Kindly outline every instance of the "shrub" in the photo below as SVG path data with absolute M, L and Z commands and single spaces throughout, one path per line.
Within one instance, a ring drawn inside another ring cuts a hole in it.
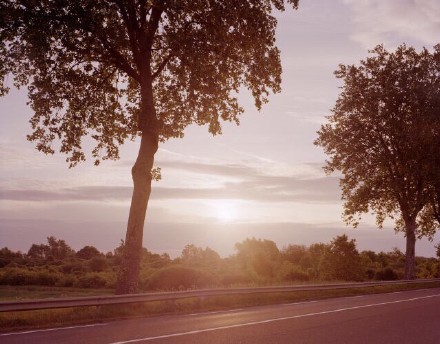
M 75 281 L 76 281 L 75 277 L 71 275 L 63 275 L 58 281 L 56 285 L 60 287 L 72 287 L 75 285 Z
M 376 272 L 375 277 L 376 280 L 395 280 L 399 279 L 397 273 L 392 269 L 388 267 L 387 268 L 379 270 Z
M 66 274 L 75 273 L 84 272 L 87 270 L 87 266 L 81 262 L 79 261 L 74 261 L 70 262 L 65 264 L 66 265 L 61 266 L 61 271 Z
M 93 272 L 101 272 L 105 270 L 108 266 L 107 259 L 101 256 L 95 256 L 97 257 L 93 257 L 88 263 L 89 269 Z
M 285 261 L 279 268 L 277 272 L 277 276 L 279 280 L 284 281 L 309 281 L 310 277 L 310 276 L 297 265 L 293 264 L 289 261 Z
M 86 288 L 101 288 L 105 286 L 106 286 L 106 280 L 104 277 L 97 273 L 88 273 L 85 275 L 80 277 L 75 281 L 74 285 L 75 287 Z
M 253 283 L 254 279 L 248 274 L 246 274 L 237 272 L 235 273 L 228 273 L 224 274 L 221 280 L 221 284 L 224 286 L 228 287 L 233 286 L 248 285 Z
M 15 268 L 5 268 L 4 270 L 0 272 L 0 284 L 5 285 L 21 285 L 30 284 L 32 283 L 27 283 L 32 280 L 31 274 L 33 274 L 33 273 L 23 269 Z
M 60 278 L 60 274 L 52 272 L 43 270 L 36 273 L 34 279 L 34 283 L 31 284 L 48 286 L 52 286 L 56 285 Z
M 2 268 L 8 265 L 11 261 L 11 259 L 7 258 L 0 257 L 0 268 Z
M 211 286 L 217 284 L 217 277 L 210 273 L 180 266 L 172 266 L 159 270 L 152 274 L 148 281 L 147 287 L 151 290 L 181 290 L 195 288 L 202 288 Z
M 88 260 L 98 256 L 101 255 L 101 254 L 98 249 L 93 246 L 84 246 L 84 247 L 77 252 L 76 251 L 75 257 L 83 259 Z

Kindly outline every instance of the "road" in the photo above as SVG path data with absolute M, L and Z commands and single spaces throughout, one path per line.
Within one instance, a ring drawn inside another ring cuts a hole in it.
M 224 311 L 123 320 L 91 325 L 3 334 L 0 335 L 0 343 L 5 344 L 19 343 L 46 344 L 78 344 L 82 343 L 105 344 L 157 343 L 201 343 L 205 344 L 232 343 L 266 344 L 271 343 L 332 344 L 355 343 L 394 344 L 440 344 L 440 288 L 393 293 L 329 299 L 325 300 L 247 308 Z

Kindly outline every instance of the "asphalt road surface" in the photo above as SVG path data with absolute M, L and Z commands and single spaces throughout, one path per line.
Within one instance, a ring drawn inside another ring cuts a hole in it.
M 325 300 L 238 309 L 225 311 L 178 315 L 115 321 L 99 324 L 0 334 L 0 344 L 20 343 L 43 344 L 79 344 L 84 343 L 101 344 L 158 343 L 186 343 L 197 344 L 237 343 L 262 344 L 276 343 L 327 344 L 359 343 L 374 344 L 440 344 L 440 288 L 383 294 L 329 299 Z

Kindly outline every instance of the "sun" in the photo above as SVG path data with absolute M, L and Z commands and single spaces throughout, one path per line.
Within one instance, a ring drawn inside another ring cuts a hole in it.
M 215 215 L 215 216 L 219 221 L 224 222 L 232 222 L 237 219 L 238 213 L 238 207 L 236 202 L 229 200 L 219 200 L 214 203 Z

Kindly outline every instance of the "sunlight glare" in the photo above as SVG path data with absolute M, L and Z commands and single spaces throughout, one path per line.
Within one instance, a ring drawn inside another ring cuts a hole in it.
M 215 215 L 219 221 L 224 222 L 230 222 L 234 221 L 237 218 L 238 214 L 237 203 L 230 200 L 217 200 L 214 205 L 215 209 Z

